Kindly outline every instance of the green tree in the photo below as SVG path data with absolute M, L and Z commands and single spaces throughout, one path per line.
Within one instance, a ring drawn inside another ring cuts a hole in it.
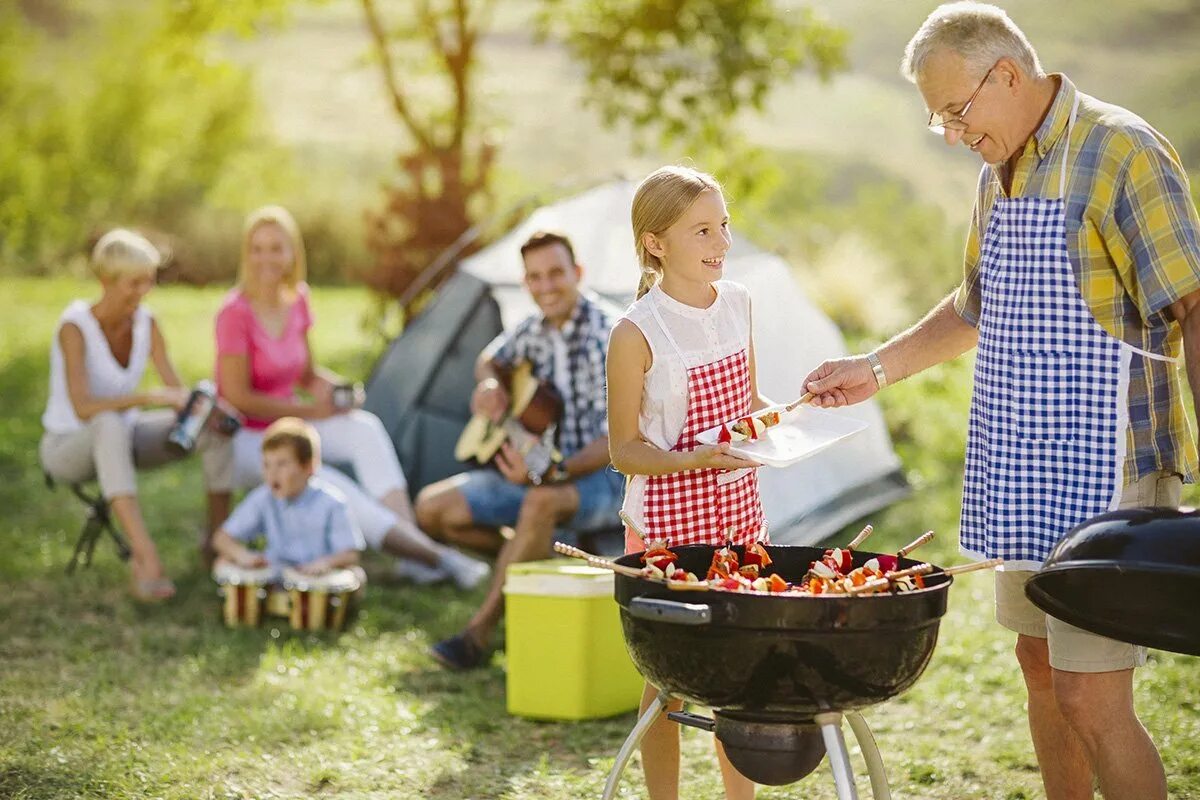
M 252 148 L 257 120 L 255 98 L 248 73 L 214 54 L 214 38 L 219 34 L 253 32 L 253 25 L 279 17 L 286 0 L 259 2 L 253 8 L 211 0 L 157 0 L 149 4 L 120 8 L 91 17 L 65 3 L 56 3 L 54 19 L 66 28 L 48 33 L 37 23 L 45 17 L 0 9 L 0 262 L 22 265 L 26 270 L 46 270 L 69 254 L 83 251 L 96 226 L 131 221 L 169 229 L 223 188 L 221 177 Z
M 626 122 L 643 135 L 643 144 L 680 145 L 719 169 L 739 164 L 743 175 L 761 175 L 766 162 L 737 137 L 733 119 L 744 110 L 761 110 L 773 83 L 809 66 L 824 78 L 844 65 L 845 35 L 806 9 L 784 11 L 772 0 L 542 0 L 534 22 L 539 38 L 558 40 L 584 69 L 587 100 L 611 126 Z M 410 17 L 392 22 L 383 20 L 374 0 L 360 0 L 372 37 L 372 48 L 394 108 L 410 137 L 398 158 L 401 176 L 387 191 L 382 209 L 369 215 L 369 240 L 376 259 L 371 285 L 411 302 L 419 289 L 437 281 L 438 256 L 457 243 L 465 251 L 472 226 L 487 206 L 489 179 L 496 151 L 487 134 L 490 123 L 478 106 L 475 84 L 478 39 L 487 32 L 495 0 L 416 0 Z M 419 114 L 413 97 L 418 78 L 433 73 L 445 89 L 439 96 L 422 95 Z

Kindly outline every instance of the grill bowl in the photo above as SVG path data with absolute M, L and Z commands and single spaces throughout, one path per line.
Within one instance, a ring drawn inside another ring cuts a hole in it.
M 647 580 L 616 574 L 615 592 L 627 647 L 637 668 L 652 685 L 686 700 L 720 710 L 738 712 L 738 718 L 753 720 L 756 716 L 805 722 L 821 711 L 855 709 L 879 703 L 904 691 L 918 679 L 932 656 L 952 577 L 939 575 L 927 578 L 927 588 L 909 593 L 867 596 L 809 596 L 677 591 Z M 824 552 L 822 548 L 774 545 L 766 547 L 773 561 L 772 570 L 795 583 Z M 672 549 L 680 556 L 677 565 L 702 576 L 708 569 L 715 546 L 685 546 Z M 641 567 L 640 554 L 629 554 L 617 561 L 625 566 Z M 855 551 L 854 567 L 879 554 Z M 921 562 L 901 558 L 901 569 Z M 735 547 L 740 558 L 745 548 Z

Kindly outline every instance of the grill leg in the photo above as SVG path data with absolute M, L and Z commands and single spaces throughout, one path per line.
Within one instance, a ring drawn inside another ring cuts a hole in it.
M 891 795 L 882 759 L 872 734 L 863 716 L 858 711 L 846 711 L 846 718 L 858 743 L 866 764 L 870 780 L 874 800 L 891 800 Z
M 828 757 L 836 786 L 838 800 L 858 800 L 858 795 L 841 727 L 842 716 L 841 712 L 826 712 L 815 715 L 814 720 L 820 726 Z
M 601 800 L 612 800 L 615 796 L 621 776 L 634 751 L 638 748 L 651 726 L 666 709 L 669 697 L 666 692 L 660 691 L 655 699 L 640 718 L 618 752 L 615 763 L 607 778 Z

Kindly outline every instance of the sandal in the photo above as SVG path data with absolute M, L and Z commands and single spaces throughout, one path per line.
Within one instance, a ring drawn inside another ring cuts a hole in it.
M 468 633 L 464 632 L 448 638 L 437 643 L 431 647 L 430 653 L 440 664 L 448 669 L 459 671 L 467 670 L 485 666 L 489 660 L 487 651 L 473 639 Z

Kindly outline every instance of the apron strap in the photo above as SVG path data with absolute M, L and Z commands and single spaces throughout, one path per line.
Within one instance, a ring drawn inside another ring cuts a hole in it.
M 1121 345 L 1133 352 L 1148 358 L 1174 364 L 1178 362 L 1178 358 L 1155 353 L 1139 348 L 1122 341 Z
M 675 350 L 679 357 L 681 365 L 686 369 L 687 365 L 685 355 L 665 323 L 658 307 L 658 302 L 656 298 L 652 296 L 649 303 L 651 311 L 667 339 Z M 657 285 L 651 288 L 651 292 L 663 290 Z

